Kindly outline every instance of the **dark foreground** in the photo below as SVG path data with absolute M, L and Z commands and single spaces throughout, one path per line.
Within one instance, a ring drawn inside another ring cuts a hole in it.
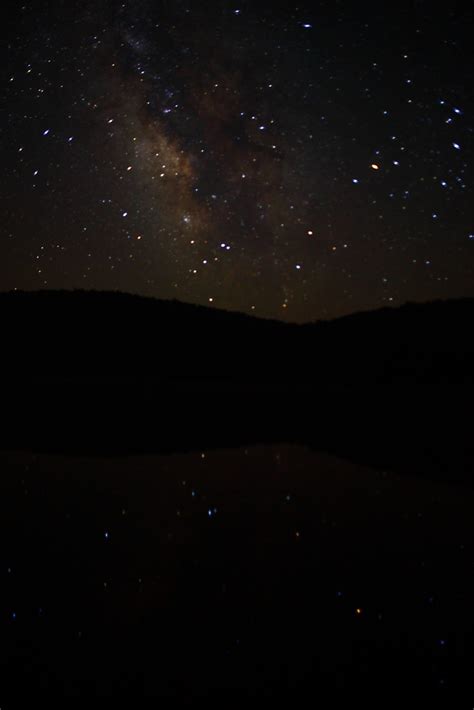
M 225 451 L 90 459 L 27 453 L 1 453 L 0 504 L 0 624 L 0 708 L 33 707 L 26 699 L 60 701 L 65 708 L 73 697 L 88 703 L 96 697 L 128 699 L 138 708 L 142 697 L 223 698 L 227 705 L 240 698 L 252 697 L 296 700 L 309 695 L 312 705 L 325 694 L 351 691 L 353 699 L 388 698 L 394 692 L 464 698 L 460 707 L 472 707 L 471 669 L 474 656 L 473 487 L 404 476 L 365 468 L 295 446 L 271 446 Z
M 403 693 L 402 706 L 416 694 L 419 707 L 431 707 L 433 694 L 448 707 L 474 707 L 471 674 L 474 663 L 474 445 L 472 415 L 474 396 L 474 299 L 411 305 L 301 327 L 186 305 L 116 294 L 74 293 L 12 294 L 0 296 L 3 341 L 0 427 L 0 708 L 35 707 L 43 698 L 68 708 L 76 697 L 86 707 L 105 697 L 137 708 L 147 696 L 185 700 L 220 697 L 225 707 L 249 697 L 331 706 L 323 698 L 349 692 L 351 707 L 374 696 L 378 707 L 386 707 L 392 695 Z

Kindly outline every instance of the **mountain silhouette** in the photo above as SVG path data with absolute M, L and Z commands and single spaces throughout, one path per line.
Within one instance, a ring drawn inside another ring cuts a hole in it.
M 118 452 L 168 451 L 263 442 L 297 442 L 379 466 L 452 480 L 471 480 L 473 456 L 468 413 L 473 393 L 474 334 L 471 325 L 474 319 L 474 299 L 414 303 L 302 325 L 279 322 L 200 306 L 111 292 L 43 291 L 0 293 L 0 315 L 3 335 L 4 417 L 0 444 L 5 448 Z

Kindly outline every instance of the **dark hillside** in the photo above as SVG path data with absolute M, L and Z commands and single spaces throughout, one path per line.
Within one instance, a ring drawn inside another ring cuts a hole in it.
M 474 299 L 414 304 L 300 326 L 175 302 L 165 302 L 117 293 L 72 292 L 6 293 L 0 296 L 3 343 L 4 410 L 2 447 L 107 452 L 188 450 L 196 447 L 283 441 L 301 443 L 366 462 L 453 479 L 472 479 L 473 450 L 469 412 L 473 396 L 474 330 Z

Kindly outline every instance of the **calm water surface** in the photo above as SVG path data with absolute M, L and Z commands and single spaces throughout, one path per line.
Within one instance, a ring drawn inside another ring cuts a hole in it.
M 469 669 L 473 660 L 474 600 L 474 490 L 371 470 L 299 447 L 283 446 L 124 458 L 76 458 L 13 452 L 1 453 L 0 544 L 0 662 L 5 708 L 13 707 L 20 689 L 55 696 L 177 696 L 184 698 L 233 692 L 233 697 L 297 695 L 312 687 L 358 690 L 399 687 L 469 693 Z

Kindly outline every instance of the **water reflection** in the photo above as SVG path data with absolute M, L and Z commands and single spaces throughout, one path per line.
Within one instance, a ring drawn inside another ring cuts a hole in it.
M 132 692 L 153 695 L 200 695 L 219 688 L 257 695 L 302 691 L 315 680 L 327 687 L 381 687 L 401 675 L 419 688 L 467 683 L 474 619 L 471 604 L 474 588 L 472 571 L 474 490 L 424 481 L 371 470 L 299 447 L 283 446 L 124 458 L 71 458 L 3 452 L 1 459 L 2 623 L 1 659 L 11 686 L 25 681 L 32 652 L 37 660 L 28 680 L 34 687 L 49 684 L 67 694 Z

